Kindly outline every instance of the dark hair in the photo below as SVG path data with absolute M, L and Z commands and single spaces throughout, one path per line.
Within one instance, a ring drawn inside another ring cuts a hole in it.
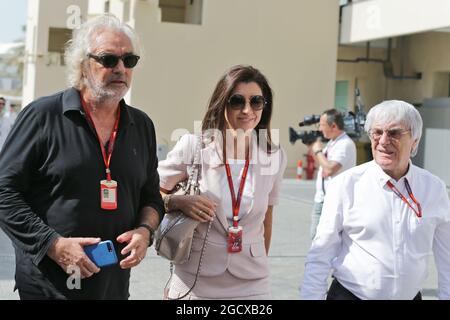
M 269 154 L 274 147 L 272 143 L 270 129 L 270 123 L 272 114 L 273 98 L 273 93 L 265 76 L 257 69 L 248 65 L 236 65 L 227 71 L 218 82 L 210 99 L 207 111 L 202 122 L 202 132 L 211 129 L 217 129 L 221 131 L 225 142 L 225 132 L 226 128 L 225 111 L 230 97 L 239 83 L 246 83 L 255 82 L 261 88 L 262 94 L 266 100 L 266 104 L 262 112 L 261 119 L 255 129 L 256 133 L 258 146 L 262 143 L 267 143 L 267 151 Z M 265 141 L 259 142 L 260 138 L 258 132 L 261 129 L 266 129 Z
M 344 124 L 343 117 L 342 113 L 335 109 L 330 109 L 323 112 L 322 115 L 327 115 L 327 124 L 331 126 L 334 122 L 338 128 L 338 129 L 343 130 L 344 128 Z
M 0 100 L 4 100 L 2 101 L 6 102 L 6 99 L 4 97 L 0 97 Z

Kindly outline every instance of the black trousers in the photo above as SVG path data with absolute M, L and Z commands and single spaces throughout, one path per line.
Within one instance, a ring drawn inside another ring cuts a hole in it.
M 356 296 L 350 291 L 343 286 L 334 278 L 327 295 L 327 300 L 362 300 Z M 412 299 L 415 300 L 422 300 L 422 297 L 421 292 L 417 292 L 419 293 Z

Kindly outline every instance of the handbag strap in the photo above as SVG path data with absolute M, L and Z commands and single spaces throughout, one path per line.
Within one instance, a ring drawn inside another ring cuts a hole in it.
M 200 156 L 202 145 L 202 140 L 201 135 L 197 135 L 196 138 L 196 142 L 192 167 L 193 167 L 190 173 L 186 187 L 186 194 L 198 194 L 200 193 L 199 188 L 199 174 L 201 165 L 200 162 Z
M 200 166 L 201 168 L 200 160 L 200 156 L 202 145 L 202 140 L 201 135 L 198 135 L 197 138 L 196 150 L 194 158 L 194 167 L 192 181 L 192 186 L 194 189 L 194 194 L 199 194 L 200 192 L 199 188 L 199 184 Z
M 191 188 L 193 188 L 194 194 L 200 194 L 199 183 L 199 174 L 201 166 L 200 159 L 200 155 L 202 144 L 202 140 L 201 135 L 197 135 L 197 140 L 195 154 L 193 164 L 193 169 L 191 172 L 186 190 L 187 191 L 192 191 Z M 212 221 L 210 221 L 204 238 L 199 260 L 199 262 L 193 284 L 187 292 L 181 296 L 176 298 L 171 299 L 167 296 L 167 300 L 180 300 L 186 297 L 194 288 L 197 282 L 200 273 L 205 250 L 208 237 L 212 225 Z M 172 262 L 170 262 L 170 271 L 171 275 L 166 285 L 166 289 L 170 282 L 173 276 L 174 266 Z

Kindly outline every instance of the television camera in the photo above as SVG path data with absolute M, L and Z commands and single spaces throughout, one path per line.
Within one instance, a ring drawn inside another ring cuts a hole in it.
M 359 89 L 355 89 L 356 103 L 356 112 L 348 112 L 343 114 L 344 130 L 351 138 L 356 139 L 360 138 L 364 131 L 364 126 L 366 115 L 363 110 L 364 110 L 364 106 L 361 98 Z M 318 139 L 320 139 L 325 142 L 327 141 L 323 135 L 321 131 L 316 130 L 304 131 L 297 131 L 291 127 L 289 127 L 289 140 L 292 145 L 299 139 L 301 140 L 303 144 L 310 145 Z M 316 124 L 320 121 L 320 115 L 310 115 L 304 117 L 303 121 L 299 122 L 300 127 Z

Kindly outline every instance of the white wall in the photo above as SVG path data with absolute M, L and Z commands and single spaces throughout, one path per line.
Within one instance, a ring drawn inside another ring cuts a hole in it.
M 166 144 L 169 149 L 175 145 L 170 136 L 176 128 L 185 128 L 192 132 L 195 120 L 201 120 L 206 110 L 208 100 L 217 81 L 228 68 L 236 64 L 250 64 L 260 69 L 268 78 L 275 92 L 272 128 L 280 130 L 281 142 L 288 153 L 289 166 L 294 169 L 298 159 L 304 159 L 305 148 L 299 140 L 293 147 L 288 143 L 288 126 L 300 129 L 297 125 L 306 115 L 319 112 L 334 106 L 334 97 L 337 51 L 339 0 L 300 1 L 296 0 L 211 0 L 203 1 L 202 25 L 161 22 L 161 13 L 158 0 L 129 0 L 125 6 L 119 4 L 124 1 L 113 0 L 110 7 L 111 11 L 132 25 L 140 35 L 144 49 L 143 57 L 135 71 L 132 88 L 126 98 L 127 101 L 148 113 L 155 123 L 159 144 Z M 33 22 L 38 28 L 36 65 L 29 64 L 26 101 L 30 101 L 40 96 L 53 93 L 65 88 L 64 67 L 45 66 L 43 57 L 38 54 L 45 54 L 49 26 L 64 27 L 66 18 L 65 9 L 68 4 L 78 3 L 85 17 L 88 10 L 87 0 L 40 0 L 35 4 Z M 100 13 L 102 4 L 100 0 L 93 0 L 97 2 L 89 6 L 90 14 Z
M 305 147 L 298 140 L 294 147 L 288 143 L 288 126 L 300 129 L 297 125 L 306 115 L 320 112 L 334 106 L 334 97 L 337 51 L 338 21 L 338 1 L 323 0 L 309 1 L 285 0 L 281 2 L 270 0 L 209 0 L 203 2 L 203 17 L 201 25 L 159 22 L 160 13 L 156 1 L 134 1 L 134 26 L 142 34 L 146 57 L 135 73 L 131 94 L 131 103 L 145 110 L 155 122 L 159 143 L 169 143 L 169 149 L 175 144 L 169 139 L 176 128 L 185 128 L 192 132 L 194 120 L 201 121 L 214 87 L 225 70 L 236 64 L 250 64 L 260 69 L 267 77 L 275 92 L 272 128 L 280 130 L 281 142 L 288 152 L 289 165 L 293 170 L 298 159 L 304 159 Z
M 48 52 L 49 27 L 64 28 L 70 27 L 75 20 L 73 14 L 79 11 L 82 20 L 86 20 L 88 0 L 28 0 L 28 7 L 27 28 L 26 45 L 26 53 L 24 79 L 23 99 L 24 105 L 41 96 L 52 94 L 65 88 L 65 67 L 50 62 L 51 57 Z M 77 6 L 76 11 L 67 12 L 70 6 Z
M 450 159 L 450 149 L 444 146 L 450 139 L 450 129 L 445 129 L 427 128 L 425 132 L 425 137 L 424 168 L 434 174 L 441 178 L 445 183 L 447 187 L 450 187 L 450 169 L 449 165 Z
M 108 0 L 89 0 L 88 3 L 88 13 L 89 17 L 91 15 L 100 14 L 104 12 L 105 6 L 105 2 Z
M 23 90 L 22 89 L 23 99 L 23 106 L 24 106 L 35 98 L 36 75 L 36 69 L 35 64 L 37 59 L 36 55 L 37 39 L 37 32 L 39 13 L 40 0 L 32 1 L 29 0 L 27 4 L 27 24 L 26 29 L 25 48 Z
M 343 7 L 340 40 L 341 44 L 346 44 L 397 36 L 445 28 L 450 26 L 450 1 L 446 0 L 366 0 L 355 2 L 350 5 Z

